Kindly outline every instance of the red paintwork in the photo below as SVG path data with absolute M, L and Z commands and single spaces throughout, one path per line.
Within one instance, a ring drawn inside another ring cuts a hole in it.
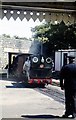
M 42 84 L 40 83 L 47 84 L 45 83 L 49 84 L 52 84 L 52 79 L 47 78 L 49 79 L 45 78 L 46 79 L 37 79 L 33 78 L 33 79 L 28 80 L 28 83 L 32 84 L 35 83 Z

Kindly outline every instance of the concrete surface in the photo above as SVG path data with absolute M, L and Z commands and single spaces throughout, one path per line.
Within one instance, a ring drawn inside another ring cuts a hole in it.
M 61 116 L 63 114 L 64 110 L 64 104 L 60 103 L 57 101 L 56 101 L 52 98 L 40 93 L 33 88 L 15 88 L 11 87 L 13 86 L 13 81 L 0 80 L 0 114 L 1 118 L 25 118 L 26 115 L 29 119 L 30 116 L 32 120 L 32 116 L 34 118 L 38 117 L 39 118 L 49 118 L 57 116 Z M 60 89 L 59 87 L 58 89 Z

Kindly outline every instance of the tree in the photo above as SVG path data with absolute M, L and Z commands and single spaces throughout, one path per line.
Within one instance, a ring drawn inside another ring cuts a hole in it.
M 68 40 L 69 48 L 76 49 L 76 24 L 73 24 L 67 27 L 69 28 L 65 31 L 64 36 L 65 42 L 67 42 Z
M 2 34 L 3 37 L 7 38 L 11 38 L 10 35 Z
M 48 49 L 52 51 L 54 51 L 60 49 L 66 49 L 71 48 L 75 49 L 76 47 L 76 24 L 69 25 L 69 26 L 64 24 L 63 20 L 59 25 L 59 23 L 55 25 L 51 24 L 49 23 L 51 22 L 43 24 L 39 26 L 36 26 L 36 27 L 32 29 L 32 31 L 34 34 L 33 38 L 36 40 L 38 40 L 42 42 L 45 46 L 48 46 Z

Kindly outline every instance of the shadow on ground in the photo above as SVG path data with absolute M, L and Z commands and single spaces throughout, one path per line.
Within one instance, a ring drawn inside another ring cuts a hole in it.
M 36 83 L 30 84 L 24 81 L 27 81 L 22 79 L 21 79 L 14 77 L 16 78 L 12 77 L 8 77 L 10 78 L 4 77 L 0 77 L 0 80 L 5 81 L 11 81 L 11 85 L 10 86 L 6 86 L 6 88 L 38 88 L 36 87 L 40 88 L 44 88 L 46 86 L 44 84 L 40 84 L 40 85 Z
M 52 119 L 57 118 L 61 118 L 59 116 L 51 115 L 23 115 L 20 117 L 27 118 L 34 118 L 39 119 L 37 118 L 42 119 L 51 119 L 54 118 Z
M 6 88 L 38 88 L 36 87 L 40 88 L 44 88 L 44 86 L 43 85 L 33 84 L 32 85 L 27 83 L 19 82 L 12 82 L 10 86 L 6 86 Z

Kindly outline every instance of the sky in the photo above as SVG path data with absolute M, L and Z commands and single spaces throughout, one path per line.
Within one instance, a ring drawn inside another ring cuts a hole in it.
M 32 36 L 31 28 L 35 27 L 36 25 L 40 25 L 41 23 L 38 19 L 34 22 L 31 18 L 28 22 L 26 19 L 23 19 L 22 21 L 18 18 L 17 17 L 16 21 L 12 18 L 9 19 L 11 20 L 7 20 L 6 16 L 5 18 L 1 19 L 3 20 L 0 19 L 0 35 L 5 34 L 10 35 L 12 37 L 16 35 L 20 37 L 22 37 L 31 38 Z

